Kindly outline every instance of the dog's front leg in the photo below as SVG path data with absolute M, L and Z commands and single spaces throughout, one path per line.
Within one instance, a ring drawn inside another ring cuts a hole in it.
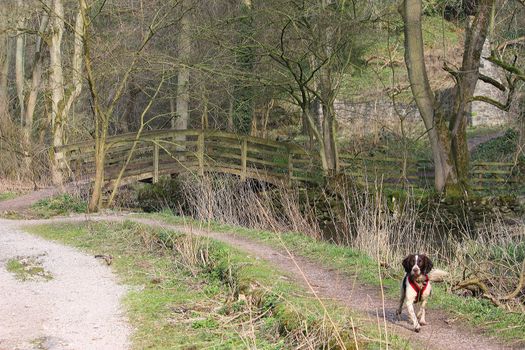
M 427 299 L 424 299 L 422 303 L 419 311 L 417 315 L 417 319 L 419 320 L 420 325 L 426 325 L 427 323 L 425 319 L 425 308 L 427 303 Z
M 406 282 L 407 276 L 406 274 L 402 281 L 401 285 L 401 289 L 399 305 L 398 309 L 396 311 L 396 315 L 398 320 L 402 319 L 401 318 L 400 316 L 401 316 L 403 305 L 405 301 L 406 295 Z
M 402 309 L 405 299 L 405 290 L 404 286 L 402 286 L 401 291 L 401 295 L 398 309 L 396 311 L 396 315 L 398 320 L 400 320 L 401 312 L 402 314 Z
M 407 307 L 408 313 L 412 321 L 415 332 L 419 332 L 421 328 L 417 318 L 414 310 L 414 306 L 413 301 L 409 300 L 407 300 Z

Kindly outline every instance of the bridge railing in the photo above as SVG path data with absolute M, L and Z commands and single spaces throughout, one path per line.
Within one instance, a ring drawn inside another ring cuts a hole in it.
M 121 174 L 125 183 L 150 178 L 157 182 L 160 175 L 187 172 L 201 174 L 208 172 L 218 172 L 238 175 L 241 179 L 254 178 L 270 182 L 290 182 L 296 180 L 315 180 L 321 172 L 316 160 L 299 146 L 255 137 L 238 135 L 216 130 L 159 130 L 143 132 L 138 140 L 136 132 L 109 137 L 106 144 L 105 176 L 108 181 L 114 180 Z M 95 171 L 95 148 L 93 142 L 80 142 L 61 147 L 61 151 L 65 154 L 66 166 L 73 177 L 91 177 Z

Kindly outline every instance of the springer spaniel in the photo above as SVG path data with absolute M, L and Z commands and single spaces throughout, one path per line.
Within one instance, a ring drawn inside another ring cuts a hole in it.
M 402 263 L 406 273 L 401 286 L 401 294 L 400 305 L 396 312 L 398 319 L 401 315 L 403 304 L 406 304 L 408 312 L 414 328 L 415 332 L 419 332 L 422 325 L 426 325 L 425 314 L 425 308 L 432 289 L 430 282 L 429 274 L 432 269 L 433 265 L 432 261 L 425 255 L 421 254 L 413 254 L 406 257 Z M 422 302 L 417 316 L 414 309 L 414 303 Z

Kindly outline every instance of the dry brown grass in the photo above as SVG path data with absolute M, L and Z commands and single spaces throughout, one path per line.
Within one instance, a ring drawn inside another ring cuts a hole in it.
M 470 226 L 459 211 L 456 216 L 444 215 L 440 205 L 423 207 L 422 203 L 411 194 L 401 199 L 394 196 L 387 202 L 380 182 L 370 183 L 367 188 L 340 187 L 335 190 L 322 189 L 318 198 L 311 203 L 299 190 L 286 187 L 266 187 L 248 182 L 241 183 L 235 177 L 208 176 L 200 180 L 192 178 L 183 185 L 185 200 L 190 209 L 190 215 L 198 219 L 278 232 L 295 231 L 317 238 L 327 237 L 337 243 L 351 246 L 374 258 L 383 266 L 398 266 L 403 257 L 411 253 L 425 253 L 432 257 L 438 266 L 450 272 L 447 281 L 454 292 L 485 297 L 498 305 L 514 310 L 521 310 L 524 304 L 525 270 L 523 263 L 525 256 L 525 225 L 522 221 L 511 224 L 500 219 L 478 222 L 475 228 Z M 329 228 L 330 233 L 323 232 L 322 227 Z

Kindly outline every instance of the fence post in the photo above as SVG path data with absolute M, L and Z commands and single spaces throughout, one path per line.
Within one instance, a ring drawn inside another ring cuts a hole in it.
M 158 139 L 154 139 L 153 159 L 153 183 L 157 183 L 159 179 L 159 148 Z
M 243 181 L 246 179 L 247 167 L 247 139 L 248 138 L 244 137 L 242 142 L 241 151 L 241 181 Z
M 201 130 L 198 135 L 198 145 L 197 154 L 199 166 L 199 175 L 202 176 L 204 175 L 204 132 Z

